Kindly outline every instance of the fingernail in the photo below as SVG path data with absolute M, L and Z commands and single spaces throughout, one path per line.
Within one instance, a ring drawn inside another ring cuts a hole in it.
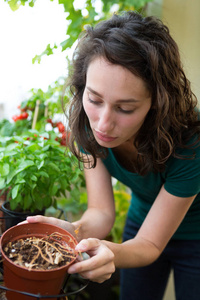
M 83 241 L 81 241 L 76 247 L 75 249 L 78 251 L 85 251 L 86 247 L 87 249 L 87 244 Z

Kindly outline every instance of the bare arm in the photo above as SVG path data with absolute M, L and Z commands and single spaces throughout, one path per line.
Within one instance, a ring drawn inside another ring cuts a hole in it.
M 127 241 L 121 245 L 116 245 L 112 245 L 106 242 L 109 247 L 114 251 L 115 255 L 115 263 L 117 267 L 126 267 L 124 268 L 133 267 L 144 266 L 149 264 L 156 260 L 162 252 L 166 246 L 168 242 L 179 226 L 184 217 L 192 203 L 195 197 L 195 196 L 188 198 L 182 198 L 174 196 L 170 194 L 162 187 L 154 203 L 138 233 L 134 239 Z M 125 255 L 129 253 L 129 258 L 126 260 L 127 255 Z
M 113 225 L 115 218 L 115 208 L 114 201 L 113 190 L 111 182 L 111 177 L 104 165 L 100 159 L 98 159 L 97 166 L 93 169 L 85 169 L 85 174 L 87 191 L 88 199 L 88 208 L 79 221 L 72 223 L 75 228 L 80 228 L 78 238 L 80 240 L 84 238 L 93 237 L 101 239 L 105 238 L 110 231 Z
M 149 213 L 135 238 L 132 239 L 121 244 L 116 244 L 106 241 L 101 241 L 92 239 L 84 240 L 78 245 L 78 248 L 81 252 L 82 244 L 85 252 L 86 250 L 92 257 L 90 260 L 75 264 L 69 270 L 69 272 L 76 272 L 80 273 L 84 276 L 98 282 L 101 282 L 110 277 L 113 271 L 113 267 L 128 268 L 145 266 L 155 261 L 160 255 L 170 239 L 180 224 L 193 201 L 195 196 L 188 198 L 182 198 L 171 195 L 162 187 Z

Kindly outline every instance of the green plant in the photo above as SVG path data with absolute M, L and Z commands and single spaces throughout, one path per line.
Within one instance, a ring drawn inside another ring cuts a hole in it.
M 4 120 L 0 121 L 0 136 L 2 137 L 11 136 L 9 137 L 16 135 L 21 135 L 26 131 L 31 128 L 31 121 L 26 119 L 19 119 L 15 121 L 17 122 L 10 122 L 10 121 L 6 119 L 2 119 Z
M 33 128 L 44 133 L 47 120 L 50 118 L 52 119 L 55 115 L 63 114 L 62 98 L 66 104 L 68 100 L 67 94 L 63 95 L 63 87 L 65 79 L 61 77 L 49 86 L 46 92 L 41 89 L 34 89 L 34 88 L 29 91 L 29 97 L 20 103 L 18 107 L 18 113 L 12 117 L 14 122 L 4 120 L 4 122 L 0 122 L 0 135 L 5 136 L 22 135 L 29 129 Z M 36 122 L 34 124 L 34 118 Z M 38 110 L 36 109 L 38 105 Z
M 28 210 L 32 212 L 38 209 L 39 210 L 45 209 L 51 206 L 57 207 L 58 198 L 65 196 L 67 190 L 69 194 L 73 192 L 75 188 L 79 192 L 85 183 L 83 175 L 79 168 L 75 158 L 71 156 L 68 152 L 66 154 L 66 147 L 62 147 L 59 142 L 56 141 L 56 136 L 55 132 L 44 133 L 42 134 L 35 130 L 29 130 L 26 135 L 20 136 L 0 138 L 0 188 L 3 192 L 8 191 L 8 197 L 11 210 L 15 210 L 24 211 Z
M 50 85 L 48 87 L 46 91 L 44 91 L 41 89 L 32 88 L 29 92 L 29 98 L 25 100 L 21 103 L 20 108 L 23 111 L 29 111 L 29 113 L 34 112 L 36 105 L 36 104 L 39 99 L 40 103 L 40 110 L 38 118 L 40 120 L 45 114 L 45 108 L 47 107 L 48 111 L 47 112 L 50 117 L 51 117 L 55 114 L 59 113 L 63 113 L 63 111 L 61 103 L 62 103 L 61 99 L 63 96 L 63 88 L 66 79 L 62 77 L 59 78 L 59 79 L 54 82 Z M 65 95 L 65 97 L 65 103 L 67 100 Z
M 127 191 L 127 187 L 118 181 L 116 181 L 116 182 L 113 186 L 115 202 L 115 214 L 116 214 L 115 218 L 115 222 L 108 237 L 109 240 L 110 238 L 113 242 L 118 243 L 122 242 L 122 237 L 125 223 L 130 202 L 131 196 L 129 192 Z
M 116 243 L 120 243 L 122 240 L 122 236 L 125 223 L 127 214 L 128 208 L 130 204 L 130 194 L 125 191 L 114 191 L 115 202 L 116 212 L 116 216 L 114 225 L 112 229 L 111 230 L 110 236 L 112 237 L 112 241 Z

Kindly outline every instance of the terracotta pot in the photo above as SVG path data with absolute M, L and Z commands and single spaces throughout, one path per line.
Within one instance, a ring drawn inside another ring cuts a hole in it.
M 1 250 L 3 260 L 4 276 L 4 282 L 6 287 L 13 290 L 26 292 L 31 293 L 35 295 L 35 299 L 40 299 L 39 297 L 40 295 L 45 296 L 57 295 L 60 293 L 68 268 L 76 259 L 75 257 L 67 266 L 63 266 L 52 270 L 28 270 L 27 268 L 19 266 L 13 263 L 5 254 L 3 248 L 8 242 L 17 240 L 21 238 L 23 239 L 31 236 L 40 237 L 57 232 L 62 234 L 66 236 L 64 239 L 70 247 L 74 249 L 77 243 L 76 239 L 67 231 L 59 227 L 45 223 L 35 223 L 31 224 L 23 224 L 15 226 L 11 228 L 4 232 L 1 238 L 0 250 Z M 29 295 L 24 295 L 20 293 L 16 292 L 7 291 L 6 296 L 8 300 L 33 300 L 34 298 Z M 55 300 L 58 298 L 48 298 L 47 296 L 46 300 Z

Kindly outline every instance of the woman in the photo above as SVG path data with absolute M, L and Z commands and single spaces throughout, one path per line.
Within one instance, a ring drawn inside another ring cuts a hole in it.
M 69 113 L 69 124 L 71 132 L 70 148 L 80 161 L 84 161 L 88 198 L 88 208 L 80 220 L 71 224 L 60 220 L 40 216 L 27 218 L 27 222 L 49 222 L 73 231 L 79 227 L 79 243 L 76 250 L 89 253 L 90 259 L 72 265 L 69 269 L 69 273 L 79 273 L 84 277 L 100 283 L 109 278 L 117 267 L 121 269 L 121 299 L 148 300 L 162 299 L 170 271 L 174 269 L 176 298 L 182 300 L 195 299 L 200 293 L 200 155 L 199 139 L 200 129 L 196 107 L 197 101 L 190 88 L 190 84 L 185 75 L 180 60 L 178 47 L 170 35 L 167 27 L 160 21 L 152 17 L 144 18 L 137 13 L 131 11 L 120 15 L 115 15 L 109 20 L 100 23 L 94 28 L 87 28 L 75 51 L 71 79 L 71 89 L 73 97 Z M 103 240 L 111 230 L 115 217 L 115 207 L 111 179 L 112 175 L 132 189 L 132 198 L 124 233 L 124 240 L 122 244 L 116 244 Z

